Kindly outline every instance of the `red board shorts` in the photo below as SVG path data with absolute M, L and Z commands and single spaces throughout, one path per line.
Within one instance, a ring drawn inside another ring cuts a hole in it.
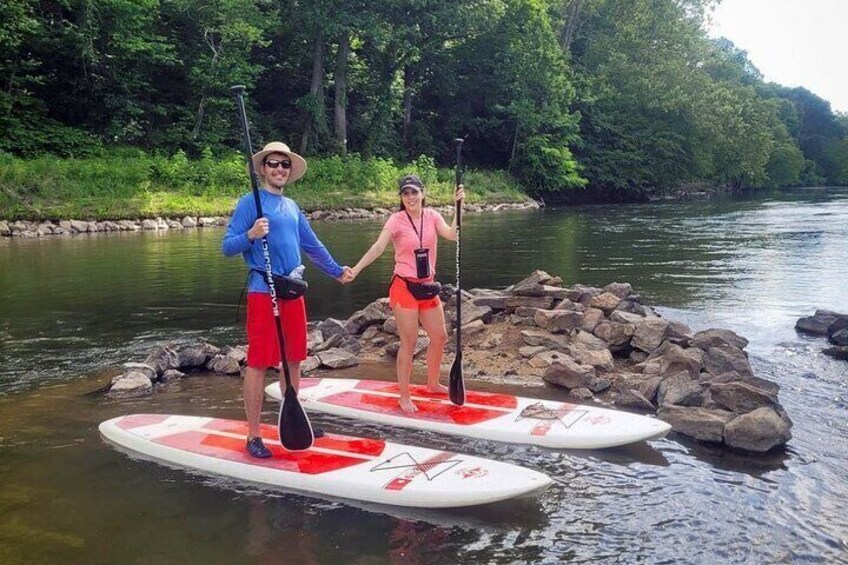
M 248 338 L 247 367 L 263 369 L 270 367 L 277 367 L 281 362 L 275 318 L 273 314 L 270 294 L 258 292 L 249 292 L 247 300 L 247 318 L 246 327 Z M 291 300 L 278 300 L 281 322 L 284 338 L 287 362 L 302 362 L 307 356 L 307 321 L 304 297 Z
M 406 285 L 405 281 L 395 276 L 389 290 L 390 307 L 393 309 L 396 305 L 406 309 L 427 310 L 437 308 L 441 303 L 439 296 L 430 299 L 422 300 L 418 300 L 411 294 Z

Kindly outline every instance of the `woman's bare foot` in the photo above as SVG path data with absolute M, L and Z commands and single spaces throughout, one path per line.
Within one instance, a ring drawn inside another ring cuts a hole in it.
M 418 408 L 415 405 L 410 398 L 399 398 L 399 404 L 401 408 L 404 412 L 411 413 L 417 412 Z
M 426 389 L 428 392 L 435 393 L 440 393 L 444 394 L 448 393 L 448 387 L 438 382 L 432 384 L 427 383 Z

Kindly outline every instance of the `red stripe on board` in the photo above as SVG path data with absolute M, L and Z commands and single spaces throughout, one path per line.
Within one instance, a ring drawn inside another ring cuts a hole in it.
M 359 438 L 327 433 L 324 437 L 316 439 L 313 446 L 347 452 L 353 454 L 369 456 L 378 456 L 385 450 L 385 441 L 379 439 Z M 202 429 L 223 432 L 246 437 L 248 432 L 247 422 L 242 421 L 215 419 L 204 425 Z M 260 435 L 264 440 L 279 441 L 279 432 L 277 427 L 265 424 L 260 427 Z
M 401 491 L 417 476 L 430 470 L 454 456 L 453 452 L 440 452 L 415 466 L 405 471 L 393 479 L 384 486 L 384 490 Z
M 300 383 L 300 390 L 316 386 L 322 381 L 322 378 L 312 378 L 302 377 Z
M 417 399 L 413 401 L 418 408 L 418 412 L 410 413 L 402 411 L 396 398 L 350 391 L 346 391 L 321 398 L 319 402 L 352 408 L 368 412 L 398 416 L 410 419 L 440 422 L 462 425 L 472 425 L 498 418 L 509 413 L 482 408 L 478 408 L 466 405 L 460 406 L 433 401 Z
M 531 430 L 530 435 L 533 436 L 545 436 L 559 420 L 549 419 L 547 420 L 542 420 Z M 576 408 L 577 408 L 577 405 L 569 404 L 562 404 L 560 407 L 552 411 L 558 418 L 562 418 Z
M 517 400 L 515 396 L 506 394 L 466 391 L 466 402 L 480 405 L 513 409 L 517 407 Z M 369 391 L 388 393 L 399 394 L 399 384 L 395 382 L 388 382 L 368 380 L 361 380 L 356 384 L 355 389 Z M 412 395 L 427 398 L 445 400 L 449 400 L 448 393 L 435 393 L 427 391 L 426 386 L 420 385 L 410 385 L 410 390 Z
M 159 424 L 165 421 L 169 417 L 168 415 L 154 414 L 135 414 L 126 416 L 120 419 L 116 424 L 120 429 L 129 430 L 138 427 Z
M 284 472 L 288 472 L 317 475 L 369 462 L 361 459 L 339 455 L 322 453 L 309 450 L 295 453 L 289 452 L 278 445 L 267 445 L 274 457 L 268 459 L 258 459 L 251 456 L 246 452 L 244 439 L 197 431 L 188 431 L 158 438 L 153 442 L 184 451 L 224 460 L 247 464 L 251 466 L 269 468 Z

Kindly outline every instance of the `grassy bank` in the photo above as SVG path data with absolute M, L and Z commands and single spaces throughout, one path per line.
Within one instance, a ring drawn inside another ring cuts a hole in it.
M 135 150 L 113 150 L 105 155 L 83 159 L 62 159 L 49 156 L 25 160 L 0 153 L 0 219 L 127 219 L 162 216 L 166 217 L 226 215 L 231 212 L 239 196 L 250 190 L 243 158 L 237 153 L 217 158 L 207 153 L 199 160 L 189 160 L 182 152 L 170 157 L 151 156 Z M 428 202 L 435 204 L 450 203 L 454 172 L 450 169 L 438 169 L 430 158 L 422 157 L 412 163 L 399 166 L 389 160 L 379 159 L 362 160 L 356 155 L 344 159 L 338 157 L 310 158 L 308 174 L 286 191 L 306 210 L 388 206 L 397 203 L 396 180 L 407 172 L 417 172 L 428 186 Z M 527 196 L 507 173 L 470 170 L 465 176 L 469 202 L 514 202 L 527 200 Z

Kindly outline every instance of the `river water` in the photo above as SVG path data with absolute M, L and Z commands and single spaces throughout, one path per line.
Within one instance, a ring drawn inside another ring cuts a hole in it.
M 104 444 L 96 432 L 99 421 L 128 412 L 158 412 L 242 418 L 238 378 L 193 376 L 149 397 L 119 403 L 94 394 L 125 360 L 140 360 L 154 344 L 206 339 L 223 345 L 244 341 L 234 306 L 245 276 L 239 260 L 223 258 L 218 251 L 222 230 L 80 236 L 34 240 L 0 239 L 0 563 L 600 563 L 823 563 L 848 562 L 848 364 L 821 355 L 824 340 L 796 335 L 793 322 L 820 307 L 848 313 L 848 189 L 810 189 L 741 199 L 620 206 L 600 206 L 464 216 L 463 287 L 508 286 L 539 267 L 572 283 L 600 285 L 625 281 L 666 316 L 698 329 L 728 327 L 752 341 L 748 348 L 756 374 L 781 384 L 780 400 L 794 421 L 793 438 L 783 452 L 750 457 L 691 442 L 674 434 L 660 441 L 603 451 L 558 451 L 456 438 L 316 416 L 326 429 L 491 457 L 544 471 L 556 484 L 537 499 L 452 511 L 410 511 L 271 491 L 134 460 Z M 384 294 L 391 266 L 389 252 L 350 286 L 343 287 L 310 269 L 309 316 L 343 318 Z M 315 230 L 341 262 L 353 264 L 380 230 L 381 222 L 314 223 Z M 336 373 L 347 377 L 394 378 L 391 365 L 371 364 Z M 562 392 L 549 387 L 524 390 L 471 382 L 472 387 L 562 399 Z M 438 262 L 442 281 L 453 280 L 453 247 L 443 244 Z

